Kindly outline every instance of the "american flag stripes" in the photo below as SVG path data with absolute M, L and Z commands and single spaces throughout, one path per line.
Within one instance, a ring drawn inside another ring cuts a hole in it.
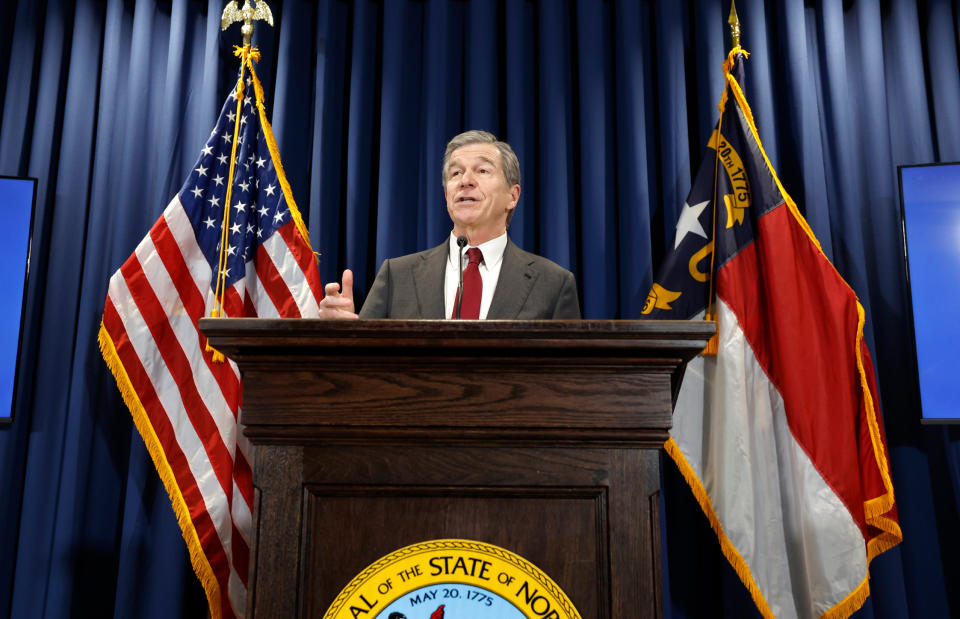
M 228 97 L 215 126 L 186 182 L 133 253 L 110 280 L 99 339 L 102 350 L 168 492 L 189 550 L 195 571 L 205 587 L 212 617 L 244 616 L 245 609 L 253 497 L 250 450 L 238 426 L 241 385 L 239 372 L 233 362 L 214 362 L 197 322 L 213 310 L 222 237 L 227 239 L 223 254 L 224 294 L 221 316 L 316 317 L 322 288 L 307 233 L 283 173 L 272 132 L 263 110 L 263 95 L 252 64 L 257 51 L 244 48 L 241 72 L 242 97 L 235 92 Z M 227 204 L 231 157 L 234 152 L 232 190 Z

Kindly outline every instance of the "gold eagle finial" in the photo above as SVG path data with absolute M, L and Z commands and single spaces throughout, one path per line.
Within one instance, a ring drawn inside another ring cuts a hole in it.
M 244 0 L 243 8 L 239 8 L 237 0 L 230 0 L 224 9 L 221 20 L 221 29 L 226 30 L 233 22 L 242 22 L 243 46 L 250 45 L 254 27 L 252 23 L 256 20 L 266 21 L 270 26 L 274 25 L 272 12 L 264 0 L 256 0 L 256 7 L 251 6 L 250 0 Z

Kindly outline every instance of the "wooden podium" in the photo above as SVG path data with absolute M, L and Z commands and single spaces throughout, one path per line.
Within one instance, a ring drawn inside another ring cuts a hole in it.
M 241 421 L 253 446 L 255 498 L 248 610 L 251 617 L 321 617 L 343 587 L 368 565 L 404 546 L 442 537 L 472 539 L 507 548 L 540 568 L 565 591 L 584 619 L 654 617 L 661 615 L 657 493 L 659 488 L 658 451 L 668 436 L 672 406 L 686 362 L 698 353 L 715 330 L 712 323 L 673 321 L 461 321 L 202 319 L 199 325 L 215 347 L 237 362 L 244 376 Z

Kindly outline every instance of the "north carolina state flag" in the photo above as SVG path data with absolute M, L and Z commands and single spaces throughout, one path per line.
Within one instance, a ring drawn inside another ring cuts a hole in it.
M 674 242 L 642 311 L 647 318 L 713 318 L 719 325 L 715 353 L 691 361 L 679 396 L 666 449 L 686 479 L 719 538 L 721 547 L 764 616 L 788 617 L 847 616 L 859 609 L 869 594 L 868 565 L 872 558 L 901 541 L 872 361 L 863 338 L 864 312 L 854 293 L 831 264 L 795 204 L 784 191 L 763 150 L 751 112 L 741 89 L 745 53 L 737 46 L 724 64 L 726 84 L 721 117 L 680 217 Z

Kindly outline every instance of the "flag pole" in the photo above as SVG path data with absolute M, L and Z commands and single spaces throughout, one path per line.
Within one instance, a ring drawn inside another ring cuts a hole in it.
M 717 225 L 716 219 L 717 215 L 718 197 L 717 191 L 721 143 L 723 139 L 721 132 L 727 97 L 727 85 L 725 79 L 725 84 L 719 107 L 720 114 L 714 138 L 715 158 L 712 230 L 713 242 L 713 249 L 710 254 L 710 274 L 708 287 L 707 304 L 704 319 L 717 323 L 716 311 L 713 306 L 715 270 L 715 257 L 716 245 L 715 240 Z M 731 0 L 731 8 L 728 18 L 731 37 L 731 50 L 727 60 L 740 48 L 740 24 L 735 7 L 735 1 Z M 719 341 L 719 324 L 718 331 L 708 342 L 702 353 L 707 356 L 714 356 L 718 353 Z M 727 69 L 725 64 L 725 74 Z
M 214 305 L 211 311 L 211 317 L 220 317 L 223 313 L 224 298 L 226 294 L 226 277 L 227 243 L 231 201 L 239 133 L 241 122 L 244 85 L 244 70 L 248 67 L 253 74 L 252 61 L 259 61 L 259 52 L 250 48 L 254 27 L 254 21 L 263 20 L 273 27 L 273 18 L 271 10 L 264 0 L 257 0 L 256 8 L 252 7 L 249 0 L 245 0 L 243 7 L 239 8 L 236 0 L 230 0 L 224 8 L 221 19 L 221 29 L 225 30 L 235 22 L 242 22 L 243 48 L 237 48 L 237 54 L 241 59 L 240 75 L 236 87 L 236 110 L 227 183 L 223 221 L 221 227 L 221 236 Z M 224 362 L 225 358 L 223 354 L 213 348 L 207 343 L 204 350 L 213 353 L 212 361 L 217 362 Z

